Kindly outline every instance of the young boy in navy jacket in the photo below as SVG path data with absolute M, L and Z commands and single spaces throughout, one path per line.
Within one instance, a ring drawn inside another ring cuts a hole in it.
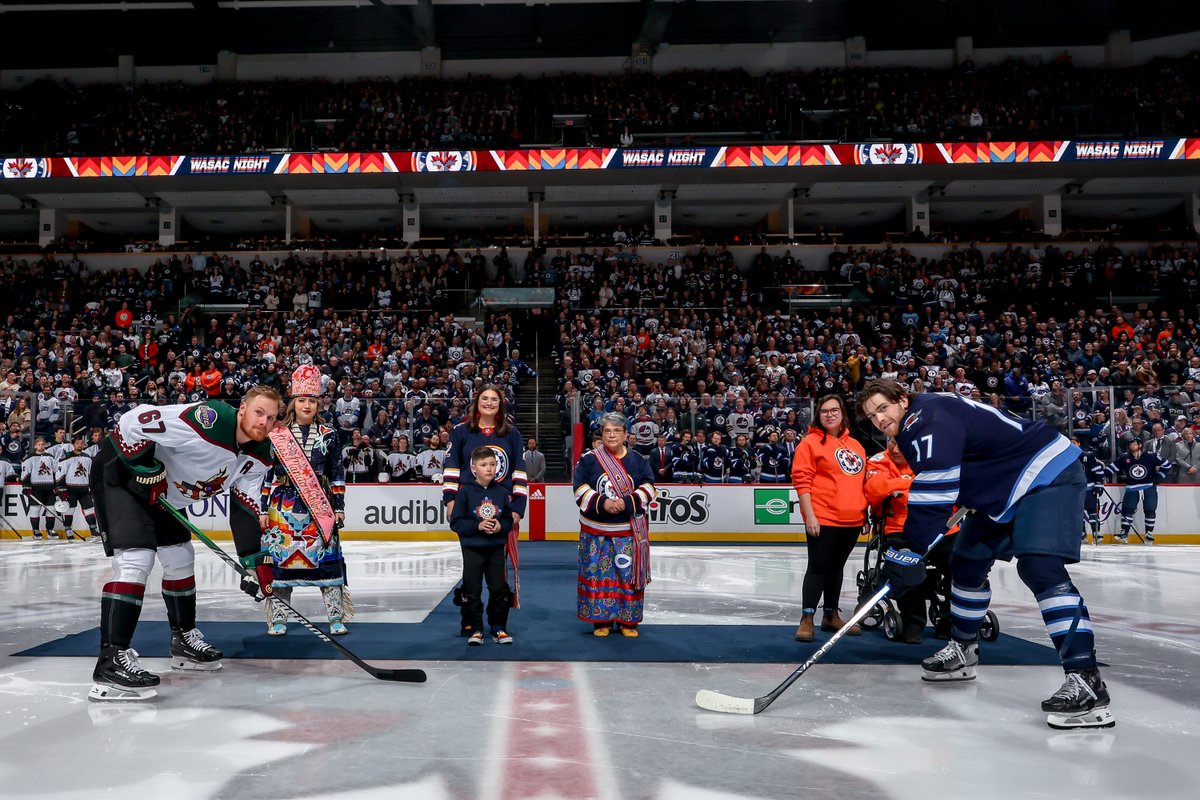
M 471 466 L 475 480 L 471 482 L 461 481 L 455 501 L 449 527 L 459 536 L 463 558 L 463 575 L 461 612 L 463 628 L 473 630 L 467 644 L 474 646 L 483 645 L 483 612 L 482 591 L 485 578 L 489 594 L 487 616 L 493 641 L 509 645 L 513 638 L 505 631 L 513 597 L 506 578 L 505 545 L 513 524 L 512 510 L 507 489 L 493 482 L 497 468 L 496 456 L 489 447 L 480 447 L 471 452 Z

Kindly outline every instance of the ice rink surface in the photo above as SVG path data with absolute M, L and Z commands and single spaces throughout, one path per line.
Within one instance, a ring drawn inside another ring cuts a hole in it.
M 500 662 L 376 662 L 385 666 L 420 666 L 430 675 L 424 686 L 378 682 L 347 661 L 226 660 L 224 670 L 207 674 L 170 672 L 166 659 L 145 659 L 146 667 L 164 676 L 158 699 L 143 703 L 99 704 L 87 701 L 93 658 L 16 658 L 15 652 L 98 624 L 100 590 L 110 571 L 98 545 L 5 541 L 0 549 L 0 798 L 175 800 L 210 798 L 361 800 L 517 799 L 690 800 L 769 798 L 922 800 L 986 798 L 1194 800 L 1200 793 L 1194 770 L 1200 749 L 1200 546 L 1088 546 L 1072 573 L 1090 608 L 1118 726 L 1098 732 L 1056 732 L 1046 727 L 1038 703 L 1060 686 L 1061 670 L 1051 667 L 988 667 L 985 644 L 978 681 L 948 685 L 923 684 L 917 662 L 941 646 L 935 639 L 917 647 L 878 640 L 880 647 L 903 648 L 897 666 L 817 664 L 762 715 L 728 716 L 699 710 L 692 701 L 699 688 L 749 697 L 766 694 L 797 664 L 687 664 Z M 658 546 L 654 550 L 655 579 L 647 594 L 645 637 L 658 625 L 710 623 L 715 641 L 727 625 L 797 623 L 803 546 Z M 359 621 L 416 622 L 456 584 L 460 561 L 455 543 L 350 542 L 346 547 Z M 198 623 L 219 620 L 262 621 L 262 611 L 237 589 L 234 574 L 213 555 L 197 547 Z M 1036 605 L 1009 564 L 1000 564 L 992 577 L 994 605 L 1005 633 L 1048 644 Z M 143 619 L 165 620 L 156 571 L 147 588 Z M 318 620 L 318 593 L 301 589 L 295 603 Z M 843 605 L 851 600 L 861 547 L 848 566 Z M 520 611 L 511 625 L 520 647 Z M 297 626 L 287 636 L 312 635 Z

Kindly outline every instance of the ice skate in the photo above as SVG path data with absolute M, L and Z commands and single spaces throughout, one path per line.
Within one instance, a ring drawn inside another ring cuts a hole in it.
M 91 701 L 133 701 L 150 699 L 157 695 L 155 688 L 160 682 L 160 677 L 147 671 L 140 665 L 137 652 L 132 649 L 120 649 L 114 645 L 103 648 L 93 673 L 94 685 L 87 695 Z
M 1115 726 L 1115 718 L 1108 708 L 1110 697 L 1098 670 L 1094 668 L 1089 670 L 1079 670 L 1067 672 L 1065 681 L 1059 690 L 1041 704 L 1042 710 L 1047 713 L 1047 725 L 1058 730 L 1072 730 L 1094 728 L 1107 728 Z
M 329 626 L 329 633 L 333 636 L 339 636 L 348 634 L 348 629 L 346 625 L 340 620 L 331 620 Z
M 284 636 L 287 632 L 287 623 L 281 619 L 270 623 L 267 632 L 269 636 Z
M 978 662 L 978 644 L 973 642 L 964 645 L 952 639 L 947 645 L 933 655 L 922 661 L 923 674 L 922 679 L 929 682 L 944 681 L 962 681 L 975 679 Z
M 1148 546 L 1152 546 L 1154 543 L 1154 537 L 1152 533 L 1147 532 L 1144 537 L 1144 545 Z
M 201 632 L 195 628 L 185 631 L 173 630 L 170 648 L 172 668 L 182 670 L 212 671 L 220 669 L 223 655 L 220 650 L 205 641 Z
M 1115 535 L 1114 538 L 1115 542 L 1121 544 L 1128 544 L 1128 532 L 1123 532 Z

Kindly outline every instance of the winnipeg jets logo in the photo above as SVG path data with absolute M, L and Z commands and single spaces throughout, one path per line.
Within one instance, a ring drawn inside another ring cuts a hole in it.
M 420 172 L 447 172 L 472 171 L 476 168 L 472 151 L 426 151 L 414 153 L 413 160 L 415 171 Z
M 50 173 L 48 159 L 11 158 L 3 160 L 3 178 L 12 179 L 39 178 L 48 177 Z
M 602 474 L 598 479 L 596 485 L 596 492 L 608 499 L 620 499 L 620 496 L 612 485 L 606 474 Z
M 1146 467 L 1140 464 L 1134 464 L 1129 471 L 1131 477 L 1137 480 L 1141 480 L 1146 478 L 1148 474 Z
M 495 456 L 497 461 L 496 472 L 493 479 L 497 482 L 502 482 L 508 474 L 509 466 L 509 459 L 507 454 L 502 447 L 495 445 L 487 445 Z M 471 468 L 473 475 L 475 472 L 473 464 Z
M 855 163 L 862 165 L 876 165 L 891 164 L 896 165 L 921 163 L 922 159 L 919 145 L 913 144 L 890 143 L 856 144 L 854 153 Z
M 851 450 L 843 448 L 839 448 L 835 454 L 837 462 L 843 471 L 848 475 L 857 475 L 863 471 L 865 464 L 863 457 Z

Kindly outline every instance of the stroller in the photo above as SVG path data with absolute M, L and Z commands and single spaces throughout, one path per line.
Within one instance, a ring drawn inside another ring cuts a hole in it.
M 891 516 L 890 499 L 884 501 L 882 513 L 870 512 L 868 521 L 870 532 L 864 555 L 863 568 L 857 573 L 858 601 L 860 606 L 868 601 L 875 592 L 883 557 L 888 545 L 884 531 L 886 518 Z M 927 579 L 923 586 L 912 591 L 924 592 L 928 605 L 928 621 L 933 626 L 935 638 L 949 639 L 951 626 L 950 601 L 950 579 L 932 564 L 927 564 Z M 902 628 L 901 614 L 894 598 L 885 595 L 860 622 L 867 629 L 881 628 L 886 639 L 895 640 Z M 980 629 L 980 637 L 986 641 L 996 641 L 1000 632 L 999 618 L 989 609 Z

